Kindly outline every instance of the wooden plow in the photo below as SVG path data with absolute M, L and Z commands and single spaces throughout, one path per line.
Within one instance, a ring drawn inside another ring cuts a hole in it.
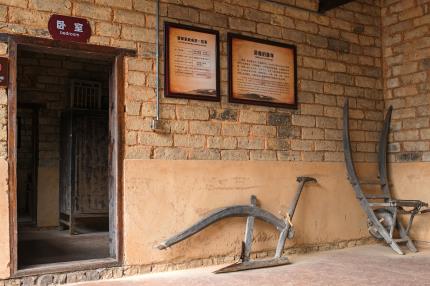
M 392 106 L 390 106 L 386 115 L 379 142 L 378 161 L 379 180 L 373 181 L 360 181 L 356 173 L 352 157 L 351 145 L 349 131 L 349 103 L 347 99 L 344 104 L 343 115 L 343 143 L 345 162 L 349 180 L 355 192 L 357 198 L 362 208 L 368 216 L 368 227 L 370 234 L 379 240 L 384 240 L 397 254 L 404 254 L 398 244 L 405 243 L 409 250 L 413 252 L 417 252 L 415 245 L 409 236 L 409 232 L 411 228 L 414 218 L 417 214 L 429 212 L 428 204 L 419 200 L 397 200 L 392 198 L 388 177 L 387 168 L 387 150 L 388 136 L 392 111 Z M 379 185 L 382 193 L 376 194 L 363 193 L 363 185 Z M 398 216 L 404 214 L 410 215 L 408 223 L 405 228 Z M 398 238 L 394 237 L 396 228 L 398 233 Z
M 236 205 L 223 208 L 216 210 L 190 227 L 166 240 L 157 245 L 158 249 L 162 250 L 182 241 L 201 231 L 210 225 L 220 220 L 230 217 L 247 217 L 245 235 L 244 241 L 242 243 L 242 251 L 239 261 L 216 271 L 213 273 L 223 273 L 253 269 L 285 265 L 290 263 L 287 257 L 282 256 L 286 239 L 292 239 L 294 235 L 294 229 L 292 223 L 292 219 L 304 186 L 307 182 L 312 182 L 317 183 L 316 179 L 309 177 L 297 177 L 298 185 L 296 193 L 291 205 L 288 210 L 284 219 L 279 218 L 271 213 L 258 207 L 256 196 L 251 196 L 251 205 Z M 250 258 L 253 237 L 254 219 L 259 219 L 274 226 L 279 232 L 279 237 L 274 257 L 266 259 L 252 260 Z

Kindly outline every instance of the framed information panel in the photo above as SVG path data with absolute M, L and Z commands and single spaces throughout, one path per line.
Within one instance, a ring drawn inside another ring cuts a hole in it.
M 230 102 L 291 108 L 297 108 L 297 70 L 296 47 L 291 45 L 229 33 L 228 36 L 228 50 L 229 57 L 228 61 L 229 69 L 229 100 Z
M 219 72 L 219 32 L 207 29 L 166 22 L 165 25 L 165 96 L 170 97 L 194 99 L 220 101 Z

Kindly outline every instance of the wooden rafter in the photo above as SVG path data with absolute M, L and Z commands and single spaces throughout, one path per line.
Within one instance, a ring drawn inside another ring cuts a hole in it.
M 339 6 L 353 1 L 354 0 L 319 0 L 319 10 L 318 8 L 319 13 L 323 13 Z

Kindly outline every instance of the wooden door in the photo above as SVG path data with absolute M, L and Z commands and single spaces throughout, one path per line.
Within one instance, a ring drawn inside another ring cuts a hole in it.
M 96 111 L 84 111 L 80 112 L 74 112 L 73 117 L 73 142 L 74 176 L 74 196 L 73 200 L 74 206 L 74 215 L 89 216 L 99 214 L 105 214 L 107 217 L 109 212 L 108 195 L 108 118 L 106 112 Z
M 61 155 L 60 174 L 60 222 L 68 226 L 71 233 L 75 233 L 74 226 L 78 218 L 104 217 L 108 217 L 109 213 L 109 185 L 108 176 L 109 134 L 108 115 L 107 111 L 87 110 L 70 110 L 62 113 L 61 122 L 61 144 L 60 151 Z

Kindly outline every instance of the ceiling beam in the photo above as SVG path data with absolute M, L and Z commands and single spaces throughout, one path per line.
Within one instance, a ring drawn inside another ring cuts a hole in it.
M 320 0 L 319 3 L 319 7 L 318 11 L 319 13 L 323 13 L 327 11 L 349 2 L 351 2 L 354 0 Z

